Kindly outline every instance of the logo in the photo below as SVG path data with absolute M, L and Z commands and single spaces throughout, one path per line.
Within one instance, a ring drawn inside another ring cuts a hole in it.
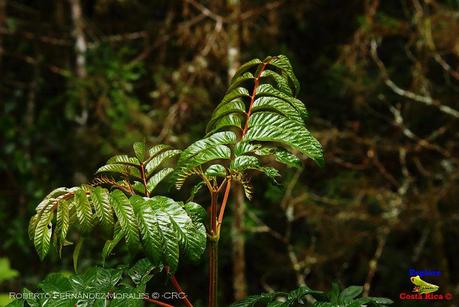
M 419 275 L 409 278 L 414 285 L 413 293 L 414 292 L 418 292 L 416 293 L 424 294 L 436 292 L 439 288 L 438 286 L 424 281 L 421 279 Z
M 441 275 L 441 272 L 438 270 L 418 270 L 411 268 L 408 270 L 408 274 L 410 277 L 414 277 L 418 275 L 422 278 L 425 277 L 437 277 Z
M 452 300 L 452 294 L 448 292 L 449 293 L 435 293 L 439 290 L 439 286 L 432 283 L 426 281 L 421 278 L 420 274 L 413 276 L 412 273 L 418 273 L 422 272 L 424 276 L 439 276 L 441 272 L 437 271 L 430 271 L 426 270 L 422 271 L 417 271 L 413 269 L 410 269 L 409 272 L 410 279 L 409 279 L 414 286 L 411 293 L 401 292 L 399 298 L 402 300 L 431 300 L 429 301 L 438 300 Z

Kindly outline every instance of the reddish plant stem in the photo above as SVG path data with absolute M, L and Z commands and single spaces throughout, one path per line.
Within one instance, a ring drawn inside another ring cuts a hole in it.
M 243 137 L 247 132 L 252 109 L 255 98 L 258 86 L 259 86 L 259 80 L 268 63 L 264 63 L 260 71 L 255 79 L 254 87 L 252 92 L 251 99 L 249 107 L 247 114 L 247 118 L 242 134 Z
M 175 275 L 171 275 L 170 279 L 172 284 L 177 291 L 181 294 L 184 294 L 184 297 L 181 298 L 184 302 L 187 307 L 194 307 L 188 299 L 186 294 L 183 290 L 178 281 Z M 170 270 L 168 266 L 164 268 L 168 274 Z
M 210 222 L 210 228 L 208 236 L 208 251 L 209 255 L 208 270 L 209 277 L 208 302 L 208 307 L 217 307 L 218 292 L 217 294 L 218 284 L 218 245 L 219 235 L 217 231 L 217 200 L 218 192 L 211 190 Z
M 147 296 L 145 296 L 144 299 L 145 300 L 154 304 L 158 306 L 167 307 L 174 307 L 174 306 L 157 300 L 150 298 Z
M 145 195 L 148 197 L 150 196 L 148 191 L 146 179 L 144 164 L 143 163 L 139 166 L 141 166 L 141 176 L 142 178 L 145 191 Z
M 188 299 L 186 294 L 181 287 L 176 278 L 174 274 L 171 278 L 171 281 L 175 289 L 181 294 L 182 294 L 183 294 L 183 298 L 182 296 L 181 297 L 187 307 L 194 307 Z
M 212 236 L 216 234 L 217 226 L 217 198 L 218 194 L 217 193 L 212 191 L 211 194 L 211 203 L 210 222 L 210 232 Z
M 228 200 L 229 194 L 231 188 L 231 184 L 232 180 L 230 176 L 226 184 L 226 187 L 224 195 L 220 209 L 217 225 L 217 232 L 219 233 L 220 226 L 222 223 L 226 206 Z
M 208 307 L 214 307 L 218 306 L 217 299 L 218 301 L 218 243 L 218 239 L 216 236 L 209 239 L 208 245 L 209 257 L 209 274 Z

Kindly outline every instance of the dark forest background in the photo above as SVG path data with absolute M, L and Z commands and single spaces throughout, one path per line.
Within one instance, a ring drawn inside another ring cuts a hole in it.
M 27 225 L 37 203 L 53 188 L 80 184 L 90 180 L 95 170 L 115 153 L 129 152 L 132 142 L 145 140 L 148 144 L 167 143 L 182 149 L 202 136 L 213 109 L 221 99 L 231 76 L 240 64 L 253 58 L 281 54 L 289 56 L 302 87 L 299 98 L 305 102 L 310 114 L 308 127 L 324 146 L 326 166 L 320 169 L 308 161 L 300 171 L 285 170 L 278 186 L 263 178 L 254 178 L 254 200 L 249 203 L 233 195 L 221 244 L 221 293 L 223 306 L 245 295 L 274 290 L 289 290 L 305 284 L 315 289 L 328 290 L 334 280 L 341 285 L 364 285 L 365 294 L 392 298 L 396 305 L 429 306 L 433 303 L 405 302 L 398 300 L 399 292 L 412 292 L 408 272 L 410 268 L 440 270 L 442 275 L 425 279 L 440 286 L 439 293 L 452 292 L 452 302 L 438 302 L 436 306 L 453 306 L 459 299 L 459 168 L 459 1 L 415 0 L 335 0 L 248 1 L 244 0 L 182 1 L 98 0 L 38 1 L 0 0 L 0 292 L 20 291 L 23 286 L 32 289 L 50 272 L 72 270 L 72 248 L 64 249 L 62 261 L 55 255 L 40 262 L 27 235 Z M 206 267 L 204 259 L 200 264 L 181 267 L 177 275 L 190 296 L 198 305 L 206 302 Z M 101 241 L 93 240 L 80 255 L 80 269 L 100 263 Z M 186 192 L 169 191 L 174 198 L 186 200 Z M 111 263 L 127 261 L 125 253 L 120 252 Z M 199 195 L 196 201 L 207 205 L 208 199 Z

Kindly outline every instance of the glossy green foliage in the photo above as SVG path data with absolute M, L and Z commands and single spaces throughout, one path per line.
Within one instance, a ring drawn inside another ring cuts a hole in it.
M 301 287 L 288 293 L 282 292 L 277 292 L 265 293 L 258 295 L 253 295 L 231 305 L 233 307 L 248 307 L 257 306 L 280 307 L 285 307 L 302 305 L 320 307 L 359 307 L 363 305 L 368 306 L 385 306 L 394 303 L 390 299 L 378 297 L 359 297 L 362 293 L 362 286 L 351 286 L 341 291 L 336 284 L 333 284 L 332 290 L 328 292 L 325 292 L 313 290 L 307 287 Z M 309 299 L 305 298 L 309 295 Z
M 113 269 L 109 269 L 98 267 L 91 268 L 83 274 L 54 273 L 50 274 L 38 285 L 41 291 L 37 291 L 35 296 L 29 289 L 23 289 L 22 294 L 23 299 L 13 301 L 7 306 L 51 306 L 49 307 L 59 306 L 143 306 L 143 296 L 146 291 L 146 284 L 154 275 L 163 271 L 163 267 L 154 265 L 147 259 L 141 259 L 132 268 L 121 267 Z
M 178 189 L 190 175 L 196 174 L 208 177 L 223 177 L 231 175 L 243 182 L 243 174 L 249 170 L 257 170 L 272 178 L 279 176 L 277 169 L 266 165 L 265 158 L 269 157 L 289 167 L 297 167 L 301 164 L 300 157 L 307 156 L 319 165 L 323 165 L 323 157 L 321 145 L 311 134 L 306 127 L 307 110 L 302 102 L 295 97 L 299 90 L 299 85 L 289 61 L 286 56 L 280 55 L 261 60 L 255 59 L 241 66 L 234 76 L 228 90 L 220 103 L 216 108 L 207 126 L 207 134 L 205 138 L 194 143 L 183 151 L 177 164 L 176 181 Z M 207 167 L 214 168 L 216 164 L 223 166 L 216 174 L 214 169 L 206 169 Z M 214 175 L 205 175 L 212 170 Z
M 106 231 L 113 232 L 113 239 L 107 241 L 103 250 L 103 258 L 108 257 L 117 244 L 123 239 L 132 252 L 137 251 L 142 247 L 146 254 L 155 264 L 164 263 L 170 266 L 171 271 L 175 271 L 181 253 L 193 261 L 199 260 L 206 246 L 206 240 L 205 229 L 202 218 L 196 218 L 205 214 L 204 208 L 195 203 L 184 204 L 162 196 L 157 196 L 150 198 L 137 195 L 127 196 L 120 190 L 114 190 L 110 192 L 103 188 L 86 186 L 72 189 L 58 188 L 59 193 L 52 192 L 53 197 L 45 199 L 47 205 L 40 205 L 37 209 L 37 213 L 30 221 L 30 236 L 41 259 L 45 257 L 49 250 L 52 242 L 60 253 L 63 246 L 73 243 L 66 240 L 70 228 L 75 228 L 83 234 L 87 234 L 99 225 Z M 78 254 L 80 246 L 77 244 L 76 253 Z
M 170 164 L 170 160 L 174 157 L 178 155 L 181 151 L 170 148 L 170 146 L 160 144 L 147 149 L 144 143 L 138 142 L 133 145 L 135 156 L 121 155 L 114 156 L 107 161 L 106 165 L 104 165 L 97 170 L 96 175 L 109 176 L 113 176 L 120 181 L 116 181 L 112 178 L 102 177 L 101 181 L 111 182 L 128 191 L 148 195 L 153 192 L 157 185 L 169 175 L 173 170 Z
M 203 221 L 205 210 L 196 203 L 183 203 L 161 196 L 149 197 L 155 188 L 174 168 L 165 165 L 173 157 L 180 152 L 165 145 L 158 145 L 147 149 L 143 143 L 135 143 L 133 147 L 136 156 L 118 155 L 110 159 L 97 173 L 109 173 L 116 177 L 97 177 L 93 184 L 79 187 L 54 189 L 37 207 L 36 213 L 31 219 L 29 225 L 29 236 L 42 260 L 47 254 L 53 244 L 60 255 L 63 247 L 75 243 L 74 256 L 75 269 L 84 238 L 96 229 L 100 229 L 110 239 L 106 241 L 102 253 L 103 260 L 110 255 L 118 244 L 124 240 L 130 252 L 135 253 L 141 250 L 157 265 L 164 264 L 169 266 L 172 273 L 177 269 L 180 254 L 192 261 L 199 260 L 206 246 L 206 236 Z M 81 236 L 70 236 L 71 231 L 79 232 Z M 71 237 L 79 242 L 70 242 Z

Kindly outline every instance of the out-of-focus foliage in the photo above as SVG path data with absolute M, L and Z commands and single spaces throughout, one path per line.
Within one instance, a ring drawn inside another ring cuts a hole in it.
M 8 258 L 0 258 L 0 285 L 7 281 L 16 277 L 19 275 L 18 271 L 11 268 L 10 266 L 10 262 Z M 1 306 L 6 305 L 11 301 L 12 301 L 8 293 L 0 293 L 0 304 Z
M 337 284 L 332 284 L 332 290 L 326 292 L 313 290 L 307 287 L 301 287 L 287 293 L 279 292 L 273 292 L 257 295 L 250 296 L 238 302 L 231 305 L 233 307 L 249 307 L 261 305 L 271 307 L 281 307 L 309 305 L 317 307 L 327 307 L 340 306 L 347 307 L 376 306 L 385 306 L 394 303 L 390 299 L 378 297 L 358 297 L 363 293 L 363 288 L 359 286 L 350 286 L 342 290 L 340 290 Z M 307 299 L 306 296 L 309 296 L 309 303 Z
M 12 307 L 17 306 L 71 306 L 75 305 L 96 306 L 142 306 L 143 297 L 145 292 L 146 284 L 154 275 L 157 275 L 163 271 L 163 267 L 158 267 L 154 265 L 146 259 L 141 259 L 133 267 L 120 266 L 116 268 L 110 269 L 99 267 L 94 267 L 81 274 L 71 274 L 66 272 L 60 273 L 51 273 L 39 284 L 40 292 L 32 292 L 26 288 L 21 291 L 20 298 L 7 305 Z

